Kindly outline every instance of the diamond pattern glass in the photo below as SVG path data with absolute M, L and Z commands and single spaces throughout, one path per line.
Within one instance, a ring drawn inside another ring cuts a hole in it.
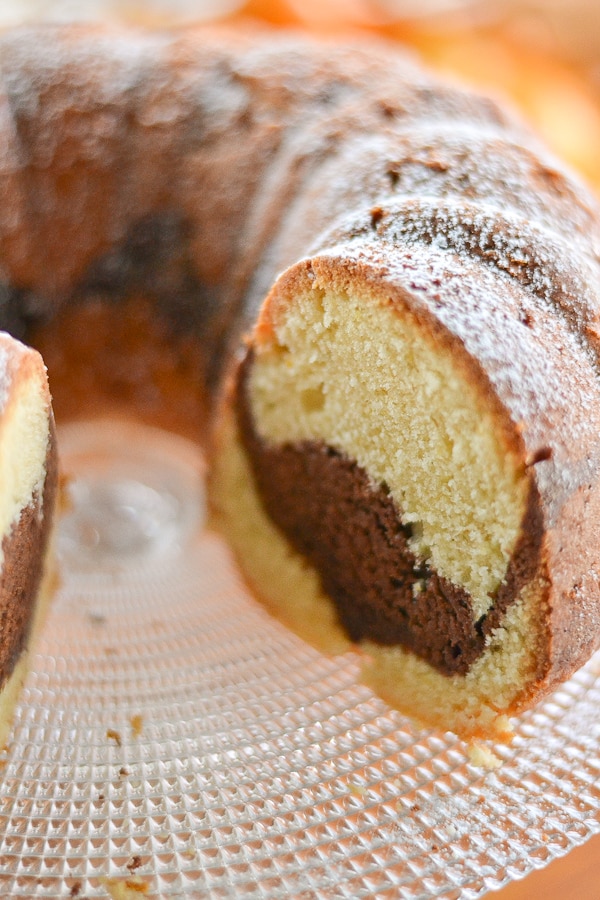
M 60 437 L 66 465 L 73 470 L 73 508 L 62 525 L 59 542 L 64 579 L 32 657 L 32 669 L 18 708 L 12 740 L 0 762 L 0 895 L 15 897 L 169 897 L 330 900 L 369 898 L 477 898 L 549 862 L 600 830 L 600 655 L 546 702 L 517 721 L 514 745 L 497 750 L 503 766 L 492 772 L 471 766 L 465 747 L 453 735 L 420 730 L 358 683 L 356 657 L 325 658 L 270 618 L 245 590 L 221 541 L 202 527 L 201 461 L 192 446 L 139 426 L 112 426 L 67 428 Z

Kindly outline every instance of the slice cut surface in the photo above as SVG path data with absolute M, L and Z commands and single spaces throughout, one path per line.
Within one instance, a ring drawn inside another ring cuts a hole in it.
M 468 595 L 472 621 L 476 623 L 488 613 L 503 582 L 518 541 L 527 506 L 528 482 L 522 463 L 503 438 L 503 431 L 478 385 L 468 380 L 450 349 L 436 341 L 409 313 L 371 298 L 315 288 L 296 298 L 256 344 L 248 376 L 247 397 L 254 429 L 267 448 L 286 448 L 319 445 L 333 451 L 330 457 L 355 462 L 374 492 L 383 492 L 398 512 L 398 527 L 421 575 L 412 581 L 417 594 L 432 573 Z M 317 482 L 306 488 L 318 491 Z

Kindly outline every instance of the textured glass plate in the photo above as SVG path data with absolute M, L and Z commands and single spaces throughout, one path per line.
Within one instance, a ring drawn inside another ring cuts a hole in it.
M 463 745 L 450 734 L 420 731 L 356 682 L 358 667 L 355 657 L 324 658 L 274 621 L 248 596 L 232 566 L 226 547 L 202 527 L 201 460 L 187 443 L 135 426 L 104 425 L 78 426 L 60 434 L 66 466 L 73 468 L 73 508 L 62 527 L 59 543 L 65 579 L 32 657 L 32 669 L 18 710 L 14 734 L 0 770 L 0 896 L 29 897 L 353 898 L 476 898 L 548 862 L 600 830 L 600 658 L 596 658 L 546 703 L 518 721 L 514 745 L 498 750 L 504 765 L 491 773 L 471 766 Z

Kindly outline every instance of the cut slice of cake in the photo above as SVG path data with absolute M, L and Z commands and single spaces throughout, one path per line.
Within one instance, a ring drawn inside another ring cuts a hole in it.
M 54 509 L 57 493 L 57 467 L 53 420 L 45 368 L 39 354 L 4 333 L 0 333 L 0 482 L 3 486 L 0 507 L 0 623 L 0 747 L 6 742 L 11 725 L 15 703 L 26 674 L 30 647 L 55 584 L 50 551 Z

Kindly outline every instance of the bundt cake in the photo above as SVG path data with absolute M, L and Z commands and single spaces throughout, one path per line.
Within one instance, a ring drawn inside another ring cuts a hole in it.
M 599 643 L 600 383 L 598 376 L 600 223 L 595 203 L 517 121 L 493 102 L 440 82 L 386 44 L 313 42 L 299 36 L 199 30 L 179 35 L 70 27 L 9 32 L 1 38 L 0 326 L 43 351 L 59 413 L 80 415 L 93 390 L 100 403 L 157 421 L 166 385 L 185 384 L 193 402 L 192 422 L 209 453 L 213 522 L 226 536 L 254 593 L 280 618 L 325 650 L 360 647 L 366 680 L 383 696 L 418 719 L 466 736 L 508 736 L 508 716 L 531 705 L 584 662 Z M 4 509 L 4 564 L 2 678 L 10 693 L 31 628 L 31 598 L 39 583 L 56 482 L 50 412 L 37 357 L 13 344 L 3 374 L 3 465 L 14 468 L 18 489 Z

